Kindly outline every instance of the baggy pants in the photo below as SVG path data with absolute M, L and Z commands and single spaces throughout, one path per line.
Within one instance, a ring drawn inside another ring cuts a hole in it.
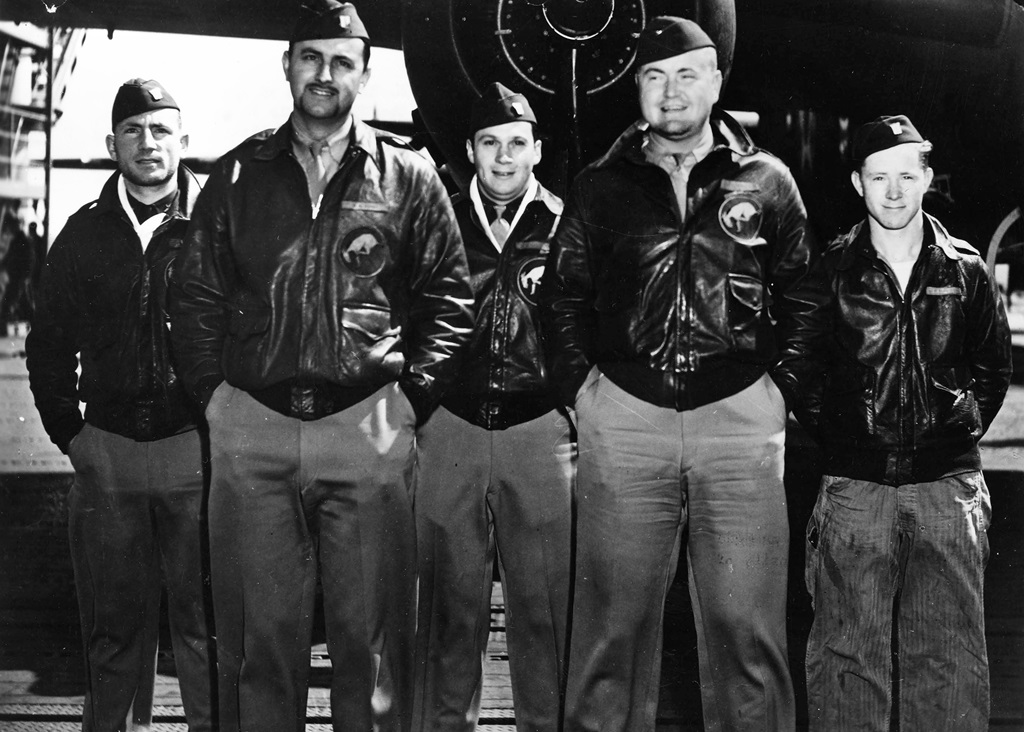
M 889 730 L 893 698 L 893 650 L 899 659 L 899 728 L 905 732 L 981 732 L 989 729 L 990 693 L 984 617 L 983 582 L 989 551 L 987 529 L 991 520 L 990 496 L 981 472 L 975 471 L 925 483 L 890 486 L 835 476 L 824 476 L 807 532 L 806 582 L 816 611 L 806 650 L 810 729 L 819 732 L 850 730 Z M 896 649 L 892 643 L 895 622 Z
M 220 385 L 207 408 L 211 445 L 210 534 L 214 608 L 217 628 L 221 732 L 286 732 L 305 729 L 314 611 L 318 574 L 322 585 L 327 644 L 333 671 L 331 690 L 332 725 L 336 732 L 408 730 L 411 717 L 411 677 L 415 616 L 415 536 L 411 500 L 415 416 L 411 405 L 395 382 L 339 413 L 306 422 L 277 413 L 227 383 Z
M 171 639 L 183 705 L 190 732 L 204 732 L 214 728 L 211 691 L 214 674 L 207 623 L 202 564 L 204 483 L 200 439 L 196 430 L 150 442 L 139 442 L 86 425 L 68 449 L 76 473 L 69 498 L 69 534 L 85 654 L 87 678 L 83 723 L 84 732 L 113 732 L 151 724 L 162 581 L 166 586 Z
M 685 412 L 656 407 L 625 392 L 594 368 L 578 394 L 579 452 L 577 483 L 577 551 L 565 725 L 566 731 L 653 732 L 657 712 L 665 598 L 675 571 L 684 527 L 688 528 L 689 587 L 696 623 L 705 730 L 787 731 L 795 727 L 794 693 L 788 665 L 785 621 L 789 530 L 783 482 L 783 464 L 786 411 L 782 396 L 768 375 L 731 397 Z
M 415 731 L 473 732 L 480 714 L 483 660 L 489 634 L 493 560 L 497 551 L 505 603 L 505 619 L 516 727 L 521 732 L 557 732 L 560 723 L 571 565 L 571 494 L 575 453 L 568 418 L 554 411 L 533 420 L 501 430 L 491 431 L 472 425 L 441 407 L 420 430 L 415 510 L 419 545 L 420 601 L 417 647 L 417 705 Z

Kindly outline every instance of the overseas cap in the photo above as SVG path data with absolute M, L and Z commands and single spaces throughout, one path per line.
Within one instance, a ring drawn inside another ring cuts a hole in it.
M 119 122 L 127 118 L 143 113 L 160 109 L 181 109 L 173 98 L 158 81 L 135 78 L 124 82 L 117 92 L 113 103 L 111 117 L 111 130 L 114 130 Z
M 871 154 L 905 143 L 924 142 L 924 139 L 906 116 L 902 115 L 881 116 L 870 122 L 861 126 L 854 134 L 851 150 L 851 156 L 854 162 L 858 164 L 863 162 Z
M 291 43 L 307 40 L 315 40 L 345 38 L 362 38 L 368 45 L 370 41 L 368 33 L 357 13 L 356 8 L 350 3 L 342 3 L 335 0 L 311 0 L 303 4 L 290 38 Z
M 523 121 L 537 124 L 537 119 L 526 97 L 510 90 L 499 82 L 494 82 L 486 88 L 475 102 L 471 111 L 471 134 L 483 128 L 499 125 L 511 122 Z
M 638 43 L 636 63 L 638 68 L 652 62 L 706 47 L 716 48 L 715 44 L 707 34 L 696 22 L 676 16 L 659 16 L 652 19 L 641 32 Z

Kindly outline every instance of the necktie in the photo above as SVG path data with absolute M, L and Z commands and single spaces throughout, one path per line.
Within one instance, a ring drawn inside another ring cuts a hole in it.
M 314 209 L 314 215 L 318 210 L 322 196 L 332 172 L 332 162 L 330 146 L 326 141 L 309 145 L 309 150 L 312 160 L 313 170 L 309 171 L 308 180 L 310 194 Z
M 508 237 L 511 227 L 508 221 L 504 218 L 503 213 L 506 207 L 504 206 L 493 206 L 496 214 L 494 220 L 490 223 L 490 228 L 494 236 L 500 250 Z
M 689 169 L 686 165 L 686 159 L 690 156 L 677 153 L 669 156 L 674 162 L 673 169 L 669 171 L 681 216 L 685 220 L 687 216 L 687 189 L 689 173 Z

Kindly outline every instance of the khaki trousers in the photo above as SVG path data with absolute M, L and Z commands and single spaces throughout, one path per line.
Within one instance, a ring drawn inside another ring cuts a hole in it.
M 682 549 L 688 561 L 690 595 L 696 621 L 705 730 L 787 731 L 795 727 L 793 688 L 788 665 L 785 621 L 789 530 L 783 482 L 783 461 L 786 412 L 780 392 L 767 375 L 737 394 L 691 411 L 665 410 L 633 397 L 594 368 L 577 397 L 579 448 L 577 487 L 577 551 L 565 727 L 566 731 L 653 732 L 659 691 L 664 601 Z
M 318 576 L 322 586 L 327 645 L 333 668 L 331 687 L 332 724 L 336 732 L 367 730 L 407 730 L 410 722 L 412 649 L 415 624 L 415 538 L 410 491 L 414 456 L 414 412 L 394 382 L 354 406 L 319 420 L 304 422 L 270 410 L 239 389 L 222 383 L 208 406 L 212 465 L 210 501 L 211 564 L 218 645 L 221 732 L 284 732 L 305 730 L 314 610 Z

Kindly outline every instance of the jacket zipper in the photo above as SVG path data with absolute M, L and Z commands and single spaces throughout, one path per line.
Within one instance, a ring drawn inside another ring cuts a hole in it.
M 905 353 L 909 345 L 907 328 L 912 319 L 908 311 L 911 306 L 913 289 L 920 266 L 920 255 L 912 268 L 905 291 L 901 292 L 895 272 L 886 261 L 876 254 L 889 283 L 890 289 L 899 304 L 897 312 L 899 393 L 899 398 L 897 406 L 898 442 L 895 470 L 897 480 L 901 479 L 901 470 L 905 453 L 904 445 L 907 433 L 905 429 L 906 411 L 906 383 L 904 376 L 906 365 Z M 913 436 L 913 429 L 909 434 Z

